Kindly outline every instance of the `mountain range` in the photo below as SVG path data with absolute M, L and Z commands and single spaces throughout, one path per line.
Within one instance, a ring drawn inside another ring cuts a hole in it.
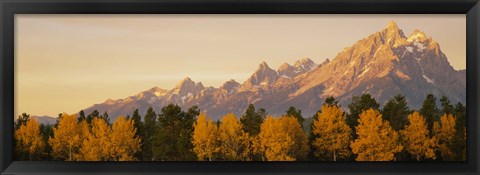
M 223 115 L 230 112 L 240 116 L 249 104 L 253 104 L 258 108 L 265 108 L 268 113 L 277 116 L 282 115 L 291 106 L 301 109 L 304 116 L 309 117 L 319 110 L 325 98 L 333 95 L 345 109 L 353 96 L 369 93 L 382 105 L 389 99 L 398 94 L 404 95 L 411 108 L 416 109 L 420 108 L 426 94 L 431 93 L 438 97 L 444 95 L 454 102 L 466 103 L 466 70 L 455 70 L 450 64 L 441 49 L 439 43 L 420 30 L 416 30 L 407 37 L 395 22 L 391 21 L 385 28 L 368 36 L 345 48 L 332 59 L 327 59 L 319 65 L 307 57 L 297 61 L 292 65 L 285 62 L 276 70 L 269 67 L 266 62 L 260 63 L 256 71 L 244 82 L 240 83 L 232 79 L 217 88 L 213 87 L 206 87 L 200 82 L 196 82 L 187 77 L 180 82 L 172 89 L 163 89 L 159 87 L 155 87 L 126 98 L 114 100 L 109 99 L 102 103 L 94 105 L 84 109 L 86 115 L 95 110 L 109 113 L 112 122 L 118 115 L 131 115 L 135 109 L 139 109 L 141 115 L 144 115 L 149 107 L 153 107 L 158 113 L 162 107 L 172 103 L 177 104 L 185 109 L 197 105 L 201 110 L 214 119 L 219 119 Z

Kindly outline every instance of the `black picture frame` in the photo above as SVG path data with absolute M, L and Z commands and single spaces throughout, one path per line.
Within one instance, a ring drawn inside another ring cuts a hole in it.
M 229 0 L 93 0 L 0 0 L 0 31 L 1 35 L 0 50 L 1 55 L 0 64 L 0 80 L 1 84 L 0 93 L 0 171 L 2 175 L 25 174 L 247 174 L 393 174 L 479 174 L 479 139 L 478 131 L 480 124 L 478 118 L 480 112 L 479 103 L 479 61 L 480 41 L 479 30 L 480 5 L 479 0 L 438 0 L 434 2 L 426 0 L 277 0 L 249 0 L 245 1 Z M 467 162 L 462 162 L 71 162 L 49 161 L 13 161 L 14 69 L 14 14 L 466 14 L 467 28 L 467 114 Z

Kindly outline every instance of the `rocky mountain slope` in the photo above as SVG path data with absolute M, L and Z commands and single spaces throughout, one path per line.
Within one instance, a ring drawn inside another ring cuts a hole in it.
M 393 20 L 385 28 L 358 41 L 353 45 L 342 50 L 333 59 L 317 64 L 308 58 L 299 60 L 292 65 L 284 63 L 276 70 L 270 68 L 266 62 L 262 62 L 257 69 L 246 81 L 241 84 L 231 79 L 218 88 L 206 87 L 200 82 L 195 82 L 188 77 L 181 81 L 175 88 L 168 90 L 156 87 L 123 99 L 105 101 L 104 103 L 96 104 L 84 110 L 87 114 L 95 109 L 101 112 L 108 112 L 113 119 L 120 115 L 128 115 L 138 108 L 142 116 L 151 105 L 157 112 L 164 106 L 170 103 L 174 103 L 186 108 L 196 105 L 214 119 L 218 119 L 223 115 L 230 112 L 241 115 L 250 103 L 260 108 L 264 108 L 272 115 L 282 115 L 289 106 L 294 106 L 302 110 L 304 116 L 311 116 L 318 110 L 327 96 L 334 96 L 345 108 L 349 102 L 352 96 L 368 92 L 382 104 L 395 95 L 402 94 L 406 96 L 409 105 L 415 109 L 420 107 L 427 93 L 432 93 L 438 97 L 445 94 L 453 102 L 461 102 L 465 104 L 466 98 L 466 77 L 465 70 L 455 70 L 449 63 L 446 56 L 441 50 L 439 43 L 420 30 L 416 30 L 407 37 Z

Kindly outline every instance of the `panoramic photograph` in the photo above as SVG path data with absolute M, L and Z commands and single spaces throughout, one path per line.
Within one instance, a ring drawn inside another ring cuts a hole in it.
M 466 144 L 466 18 L 465 14 L 441 15 L 284 15 L 174 15 L 168 14 L 146 15 L 40 15 L 19 14 L 15 16 L 14 139 L 14 160 L 21 161 L 329 161 L 467 161 Z

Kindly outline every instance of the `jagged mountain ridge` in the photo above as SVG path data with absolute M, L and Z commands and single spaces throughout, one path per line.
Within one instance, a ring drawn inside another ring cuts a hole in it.
M 420 30 L 416 30 L 407 37 L 393 20 L 383 29 L 358 41 L 340 52 L 331 60 L 318 64 L 309 59 L 303 59 L 295 62 L 293 66 L 287 63 L 282 64 L 277 70 L 270 68 L 266 62 L 262 62 L 257 69 L 246 81 L 241 84 L 231 79 L 218 88 L 210 87 L 204 87 L 202 83 L 197 83 L 189 78 L 185 78 L 173 89 L 167 90 L 156 87 L 124 99 L 112 100 L 86 108 L 84 112 L 89 113 L 96 108 L 101 112 L 108 112 L 112 118 L 121 115 L 130 115 L 137 107 L 142 115 L 146 112 L 147 108 L 151 106 L 158 112 L 160 108 L 171 103 L 178 104 L 185 109 L 197 104 L 201 110 L 214 119 L 218 119 L 223 115 L 230 112 L 241 115 L 249 104 L 253 103 L 257 107 L 265 108 L 271 115 L 282 115 L 289 106 L 294 106 L 302 110 L 304 116 L 311 116 L 318 110 L 327 96 L 335 96 L 340 103 L 345 108 L 353 95 L 360 95 L 368 92 L 382 104 L 396 94 L 404 94 L 411 108 L 418 109 L 427 93 L 432 93 L 438 97 L 445 94 L 453 102 L 461 102 L 465 104 L 466 98 L 466 85 L 465 70 L 457 71 L 449 63 L 439 44 Z

